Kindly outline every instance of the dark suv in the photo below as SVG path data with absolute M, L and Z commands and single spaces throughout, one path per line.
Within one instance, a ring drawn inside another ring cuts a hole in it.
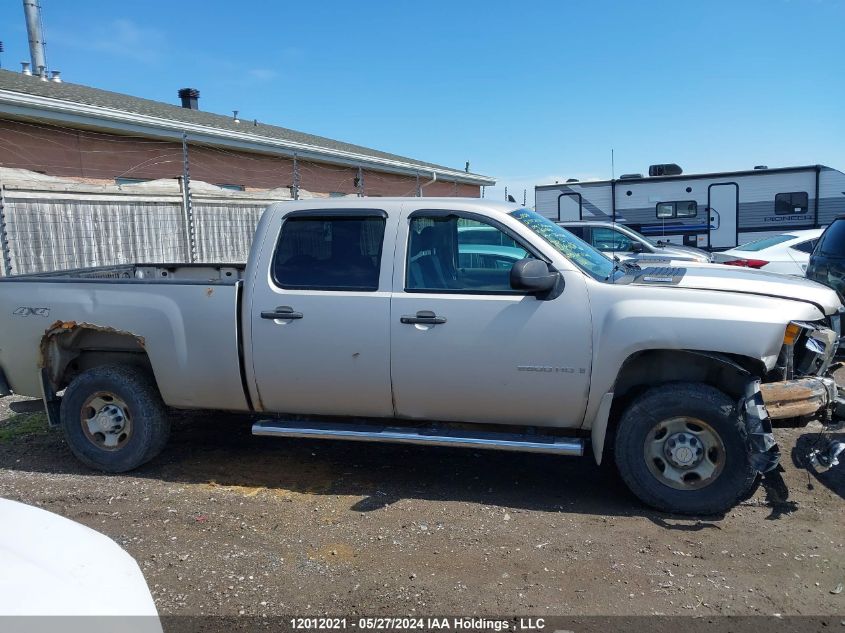
M 841 216 L 830 224 L 820 238 L 811 255 L 806 272 L 807 278 L 827 285 L 837 291 L 841 300 L 845 295 L 845 216 Z

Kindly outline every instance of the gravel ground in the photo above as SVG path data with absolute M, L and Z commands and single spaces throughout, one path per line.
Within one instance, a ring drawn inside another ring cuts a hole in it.
M 246 420 L 211 413 L 178 417 L 168 449 L 154 462 L 125 476 L 95 474 L 75 461 L 58 432 L 46 430 L 42 415 L 16 415 L 8 411 L 9 398 L 0 401 L 0 496 L 36 505 L 87 525 L 112 537 L 137 559 L 162 614 L 268 615 L 283 614 L 425 614 L 450 613 L 608 615 L 845 614 L 845 520 L 845 466 L 813 476 L 795 465 L 789 455 L 796 443 L 805 450 L 820 427 L 777 432 L 784 455 L 783 487 L 771 482 L 726 516 L 691 519 L 657 513 L 644 508 L 628 492 L 610 469 L 596 467 L 592 460 L 451 449 L 253 438 Z

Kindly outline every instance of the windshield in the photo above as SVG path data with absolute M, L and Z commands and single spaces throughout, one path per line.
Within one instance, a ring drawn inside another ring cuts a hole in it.
M 738 246 L 733 250 L 753 252 L 759 251 L 795 238 L 796 236 L 788 234 L 783 234 L 760 239 Z
M 520 209 L 509 214 L 542 238 L 573 263 L 589 274 L 599 279 L 604 280 L 609 279 L 615 269 L 613 261 L 573 234 L 550 220 L 528 209 Z

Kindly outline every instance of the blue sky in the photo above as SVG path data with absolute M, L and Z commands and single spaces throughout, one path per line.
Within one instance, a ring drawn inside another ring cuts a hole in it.
M 170 1 L 42 0 L 48 63 L 69 81 L 174 103 L 178 87 L 200 88 L 202 109 L 227 114 L 236 108 L 242 116 L 456 167 L 469 160 L 473 171 L 497 177 L 500 186 L 486 195 L 501 198 L 505 184 L 520 198 L 525 187 L 533 200 L 533 185 L 571 177 L 610 177 L 610 148 L 615 150 L 616 174 L 645 171 L 652 162 L 678 162 L 688 172 L 824 163 L 845 170 L 845 2 L 837 0 L 666 2 L 402 2 L 251 2 L 182 0 Z M 15 69 L 29 57 L 21 1 L 5 0 L 0 6 L 0 38 L 5 44 L 2 66 Z

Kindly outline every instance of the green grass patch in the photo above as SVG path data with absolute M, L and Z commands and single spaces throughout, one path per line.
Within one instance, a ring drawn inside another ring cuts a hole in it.
M 48 431 L 48 424 L 45 413 L 33 413 L 31 414 L 17 414 L 7 419 L 4 423 L 0 423 L 0 443 L 10 442 L 16 439 L 29 436 L 46 434 Z

